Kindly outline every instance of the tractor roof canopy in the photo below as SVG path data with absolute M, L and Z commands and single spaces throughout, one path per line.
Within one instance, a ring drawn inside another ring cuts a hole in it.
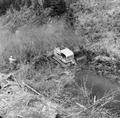
M 65 55 L 67 57 L 74 56 L 74 53 L 70 50 L 71 49 L 65 48 L 61 50 L 61 53 Z

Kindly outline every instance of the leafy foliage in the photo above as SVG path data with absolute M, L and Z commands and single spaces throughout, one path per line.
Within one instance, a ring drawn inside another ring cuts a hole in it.
M 52 10 L 50 14 L 50 16 L 54 16 L 58 15 L 59 16 L 67 11 L 66 4 L 64 0 L 44 0 L 43 5 L 44 8 L 46 8 L 50 7 Z

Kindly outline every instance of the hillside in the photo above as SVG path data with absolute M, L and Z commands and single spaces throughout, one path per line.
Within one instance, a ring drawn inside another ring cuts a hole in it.
M 3 118 L 119 118 L 120 116 L 120 60 L 120 43 L 119 34 L 120 4 L 119 0 L 0 0 L 0 117 Z M 56 61 L 50 55 L 55 47 L 67 47 L 74 52 L 77 65 L 66 67 L 64 67 Z M 13 56 L 17 61 L 13 64 L 9 63 L 9 56 Z M 86 57 L 80 61 L 77 60 L 77 56 L 82 56 Z

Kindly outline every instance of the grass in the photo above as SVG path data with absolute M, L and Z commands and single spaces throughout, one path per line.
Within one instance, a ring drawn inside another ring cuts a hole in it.
M 2 17 L 5 19 L 1 26 L 0 33 L 0 65 L 7 68 L 8 64 L 8 59 L 10 55 L 12 55 L 19 60 L 19 63 L 21 67 L 20 69 L 16 71 L 16 78 L 21 82 L 22 80 L 32 87 L 50 101 L 54 102 L 62 108 L 62 110 L 60 109 L 61 114 L 63 114 L 63 118 L 96 118 L 108 118 L 106 117 L 114 118 L 107 113 L 112 111 L 106 105 L 110 104 L 114 97 L 112 92 L 106 94 L 100 98 L 96 100 L 94 95 L 90 96 L 92 92 L 92 88 L 88 91 L 87 82 L 90 77 L 88 76 L 83 77 L 86 73 L 82 72 L 82 79 L 72 72 L 68 76 L 64 71 L 66 71 L 57 64 L 50 61 L 46 56 L 47 52 L 52 50 L 58 46 L 64 46 L 74 50 L 75 47 L 82 45 L 86 52 L 87 57 L 88 61 L 92 61 L 95 55 L 100 55 L 119 56 L 119 13 L 116 13 L 111 16 L 108 14 L 108 10 L 112 10 L 111 1 L 106 3 L 102 2 L 95 6 L 96 3 L 88 3 L 91 1 L 82 1 L 78 0 L 77 3 L 71 4 L 70 8 L 73 9 L 72 14 L 75 19 L 67 19 L 71 14 L 70 12 L 63 17 L 58 18 L 50 18 L 48 15 L 50 11 L 49 9 L 45 11 L 40 15 L 35 15 L 35 10 L 24 7 L 19 11 L 15 10 L 13 15 L 9 10 L 6 16 Z M 40 114 L 35 113 L 29 115 L 35 117 L 40 117 Z M 70 21 L 74 27 L 72 29 L 69 24 L 67 20 L 74 20 Z M 103 84 L 101 79 L 98 83 Z M 51 22 L 48 22 L 48 19 L 51 19 Z M 85 68 L 83 64 L 82 69 Z M 91 76 L 96 79 L 97 77 Z M 75 75 L 78 78 L 74 78 Z M 92 78 L 91 81 L 95 81 Z M 96 80 L 94 84 L 97 84 Z M 113 113 L 114 111 L 117 109 L 113 109 Z M 65 113 L 64 115 L 63 110 Z
M 115 5 L 117 10 L 118 8 L 119 10 L 119 4 L 117 4 L 117 2 L 108 1 L 99 3 L 97 3 L 98 1 L 92 3 L 93 2 L 92 1 L 83 1 L 82 4 L 80 0 L 78 0 L 78 5 L 77 3 L 72 7 L 75 11 L 77 8 L 77 10 L 74 15 L 75 15 L 76 18 L 75 27 L 76 32 L 79 36 L 86 48 L 93 51 L 93 52 L 97 52 L 99 53 L 103 50 L 107 50 L 107 51 L 110 55 L 111 56 L 115 56 L 119 57 L 118 51 L 119 53 L 118 45 L 120 44 L 119 40 L 119 36 L 117 35 L 119 31 L 119 19 L 119 11 L 114 13 L 111 15 L 107 12 L 110 11 L 115 10 Z M 96 8 L 100 9 L 101 10 L 96 10 Z M 89 9 L 89 13 L 88 11 Z M 118 43 L 115 43 L 116 42 Z

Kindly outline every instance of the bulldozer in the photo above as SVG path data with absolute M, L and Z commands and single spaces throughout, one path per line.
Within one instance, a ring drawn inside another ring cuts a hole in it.
M 61 49 L 58 47 L 54 49 L 53 54 L 54 56 L 52 57 L 62 65 L 65 66 L 76 65 L 75 58 L 74 60 L 74 55 L 73 51 L 68 48 L 65 48 Z

